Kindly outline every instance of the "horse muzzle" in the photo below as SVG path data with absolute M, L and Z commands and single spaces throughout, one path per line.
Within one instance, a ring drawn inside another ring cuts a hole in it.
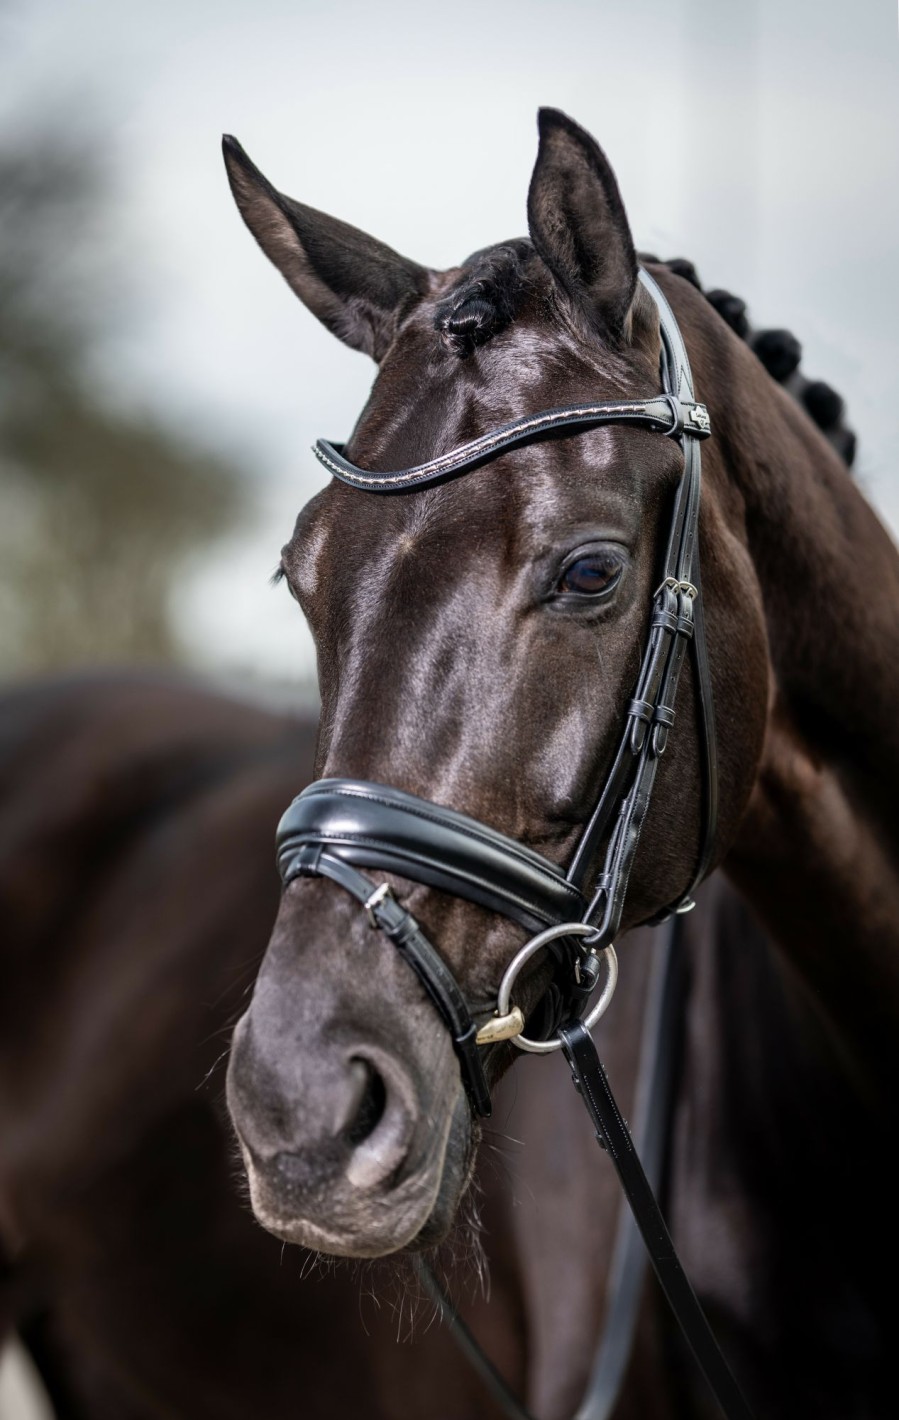
M 380 1256 L 410 1245 L 435 1241 L 448 1227 L 466 1179 L 471 1147 L 471 1117 L 448 1035 L 433 1029 L 432 1009 L 426 1000 L 404 1004 L 393 1031 L 388 1017 L 374 1010 L 369 1021 L 354 1001 L 342 1016 L 335 1011 L 310 1020 L 276 966 L 263 972 L 250 1007 L 235 1029 L 227 1080 L 228 1104 L 247 1174 L 254 1214 L 265 1228 L 284 1240 L 328 1253 L 359 1257 Z

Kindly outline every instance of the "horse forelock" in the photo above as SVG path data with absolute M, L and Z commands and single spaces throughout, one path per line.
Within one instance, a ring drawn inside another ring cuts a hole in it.
M 434 311 L 433 324 L 448 349 L 463 359 L 506 327 L 515 319 L 529 281 L 528 267 L 537 262 L 531 241 L 521 238 L 478 251 L 463 262 L 462 274 L 438 302 Z

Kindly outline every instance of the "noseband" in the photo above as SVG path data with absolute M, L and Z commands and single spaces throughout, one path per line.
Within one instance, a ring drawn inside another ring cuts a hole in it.
M 415 970 L 451 1034 L 472 1108 L 482 1116 L 490 1115 L 490 1097 L 479 1048 L 505 1038 L 527 1043 L 517 1007 L 477 1025 L 450 969 L 391 891 L 359 870 L 380 870 L 450 893 L 506 916 L 533 934 L 572 923 L 576 930 L 554 936 L 554 955 L 561 970 L 550 1048 L 561 1045 L 555 1027 L 582 1009 L 601 975 L 601 957 L 611 966 L 631 870 L 662 757 L 675 716 L 676 696 L 687 645 L 691 647 L 696 679 L 703 767 L 702 829 L 694 874 L 681 898 L 655 920 L 692 908 L 692 892 L 708 871 L 713 851 L 717 813 L 717 772 L 713 706 L 702 608 L 697 540 L 701 485 L 700 442 L 711 433 L 707 410 L 695 400 L 688 357 L 674 314 L 656 282 L 643 270 L 639 277 L 658 307 L 662 340 L 661 377 L 664 392 L 645 399 L 560 407 L 516 420 L 426 463 L 392 473 L 374 473 L 350 464 L 339 447 L 319 439 L 314 453 L 339 480 L 370 492 L 402 494 L 455 478 L 509 450 L 563 429 L 574 431 L 611 424 L 634 425 L 678 440 L 684 456 L 640 670 L 612 767 L 567 871 L 513 840 L 467 816 L 390 787 L 359 780 L 333 779 L 314 782 L 291 805 L 277 829 L 278 863 L 284 887 L 299 876 L 323 876 L 341 885 L 368 911 L 370 922 L 388 935 Z M 589 873 L 604 841 L 606 845 L 601 873 L 591 882 Z
M 376 473 L 351 464 L 340 447 L 319 439 L 313 451 L 335 478 L 369 492 L 401 494 L 453 479 L 508 451 L 561 430 L 575 431 L 611 424 L 634 425 L 678 440 L 684 457 L 637 682 L 609 775 L 566 871 L 521 844 L 468 816 L 388 786 L 350 778 L 315 781 L 296 798 L 278 825 L 278 868 L 285 888 L 298 877 L 325 877 L 338 884 L 367 911 L 370 923 L 389 937 L 418 976 L 451 1035 L 470 1104 L 477 1114 L 488 1117 L 492 1107 L 480 1049 L 508 1039 L 527 1051 L 563 1049 L 601 1146 L 609 1152 L 663 1290 L 724 1414 L 734 1420 L 752 1418 L 684 1272 L 588 1031 L 610 1001 L 618 974 L 614 948 L 634 858 L 672 724 L 686 647 L 691 646 L 697 692 L 703 782 L 700 842 L 690 886 L 656 921 L 692 908 L 692 893 L 711 865 L 717 817 L 717 769 L 713 706 L 701 595 L 698 546 L 701 481 L 700 442 L 711 434 L 708 412 L 695 400 L 688 356 L 673 312 L 655 281 L 642 269 L 639 278 L 659 309 L 663 393 L 637 400 L 584 404 L 548 410 L 509 423 L 426 463 L 391 473 Z M 517 952 L 500 982 L 495 1013 L 478 1026 L 452 971 L 385 882 L 376 882 L 360 869 L 385 872 L 450 893 L 505 916 L 535 935 Z M 526 1038 L 524 1013 L 511 1002 L 516 975 L 546 947 L 556 960 L 555 1007 L 540 1039 Z M 466 1348 L 512 1418 L 530 1420 L 470 1336 Z M 463 1340 L 468 1333 L 432 1277 L 430 1285 Z M 591 881 L 589 872 L 605 842 L 602 871 Z M 604 990 L 589 1008 L 605 962 Z

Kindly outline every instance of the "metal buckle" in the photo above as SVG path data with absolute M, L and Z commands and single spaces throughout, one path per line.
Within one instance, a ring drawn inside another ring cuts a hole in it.
M 704 435 L 708 435 L 711 431 L 711 422 L 706 406 L 701 403 L 696 403 L 686 410 L 685 424 L 688 423 Z
M 497 995 L 497 1008 L 494 1016 L 481 1027 L 476 1036 L 477 1044 L 489 1044 L 496 1040 L 510 1039 L 517 1048 L 530 1053 L 547 1054 L 561 1048 L 563 1041 L 557 1036 L 548 1041 L 534 1041 L 521 1034 L 524 1024 L 522 1012 L 511 1004 L 511 991 L 519 972 L 534 954 L 558 938 L 568 936 L 586 938 L 596 936 L 596 929 L 585 922 L 560 924 L 546 929 L 527 942 L 512 959 L 504 974 Z M 610 1003 L 617 984 L 618 964 L 614 948 L 611 944 L 596 956 L 605 961 L 608 975 L 599 998 L 583 1021 L 585 1028 L 590 1031 L 602 1016 Z M 521 1017 L 521 1026 L 514 1030 L 511 1024 Z
M 666 577 L 653 594 L 654 598 L 659 596 L 665 589 L 669 588 L 686 596 L 691 600 L 695 599 L 699 595 L 698 588 L 693 584 L 687 581 L 679 580 L 673 577 Z
M 375 915 L 374 909 L 388 897 L 393 898 L 392 890 L 387 883 L 381 883 L 362 906 L 367 913 L 370 926 L 374 929 L 378 929 L 379 925 Z

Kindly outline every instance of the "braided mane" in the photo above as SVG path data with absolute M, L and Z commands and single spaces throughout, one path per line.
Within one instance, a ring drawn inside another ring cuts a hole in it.
M 446 346 L 462 360 L 513 322 L 526 286 L 525 266 L 533 257 L 533 247 L 528 239 L 517 239 L 474 253 L 463 265 L 463 274 L 436 307 L 434 324 Z M 788 329 L 754 329 L 750 324 L 745 301 L 720 287 L 704 291 L 694 265 L 684 257 L 663 261 L 652 255 L 640 254 L 640 260 L 663 265 L 701 292 L 724 321 L 752 350 L 773 379 L 783 385 L 804 409 L 850 468 L 856 456 L 856 434 L 845 424 L 845 404 L 840 395 L 825 381 L 808 379 L 799 369 L 802 353 L 800 342 Z

